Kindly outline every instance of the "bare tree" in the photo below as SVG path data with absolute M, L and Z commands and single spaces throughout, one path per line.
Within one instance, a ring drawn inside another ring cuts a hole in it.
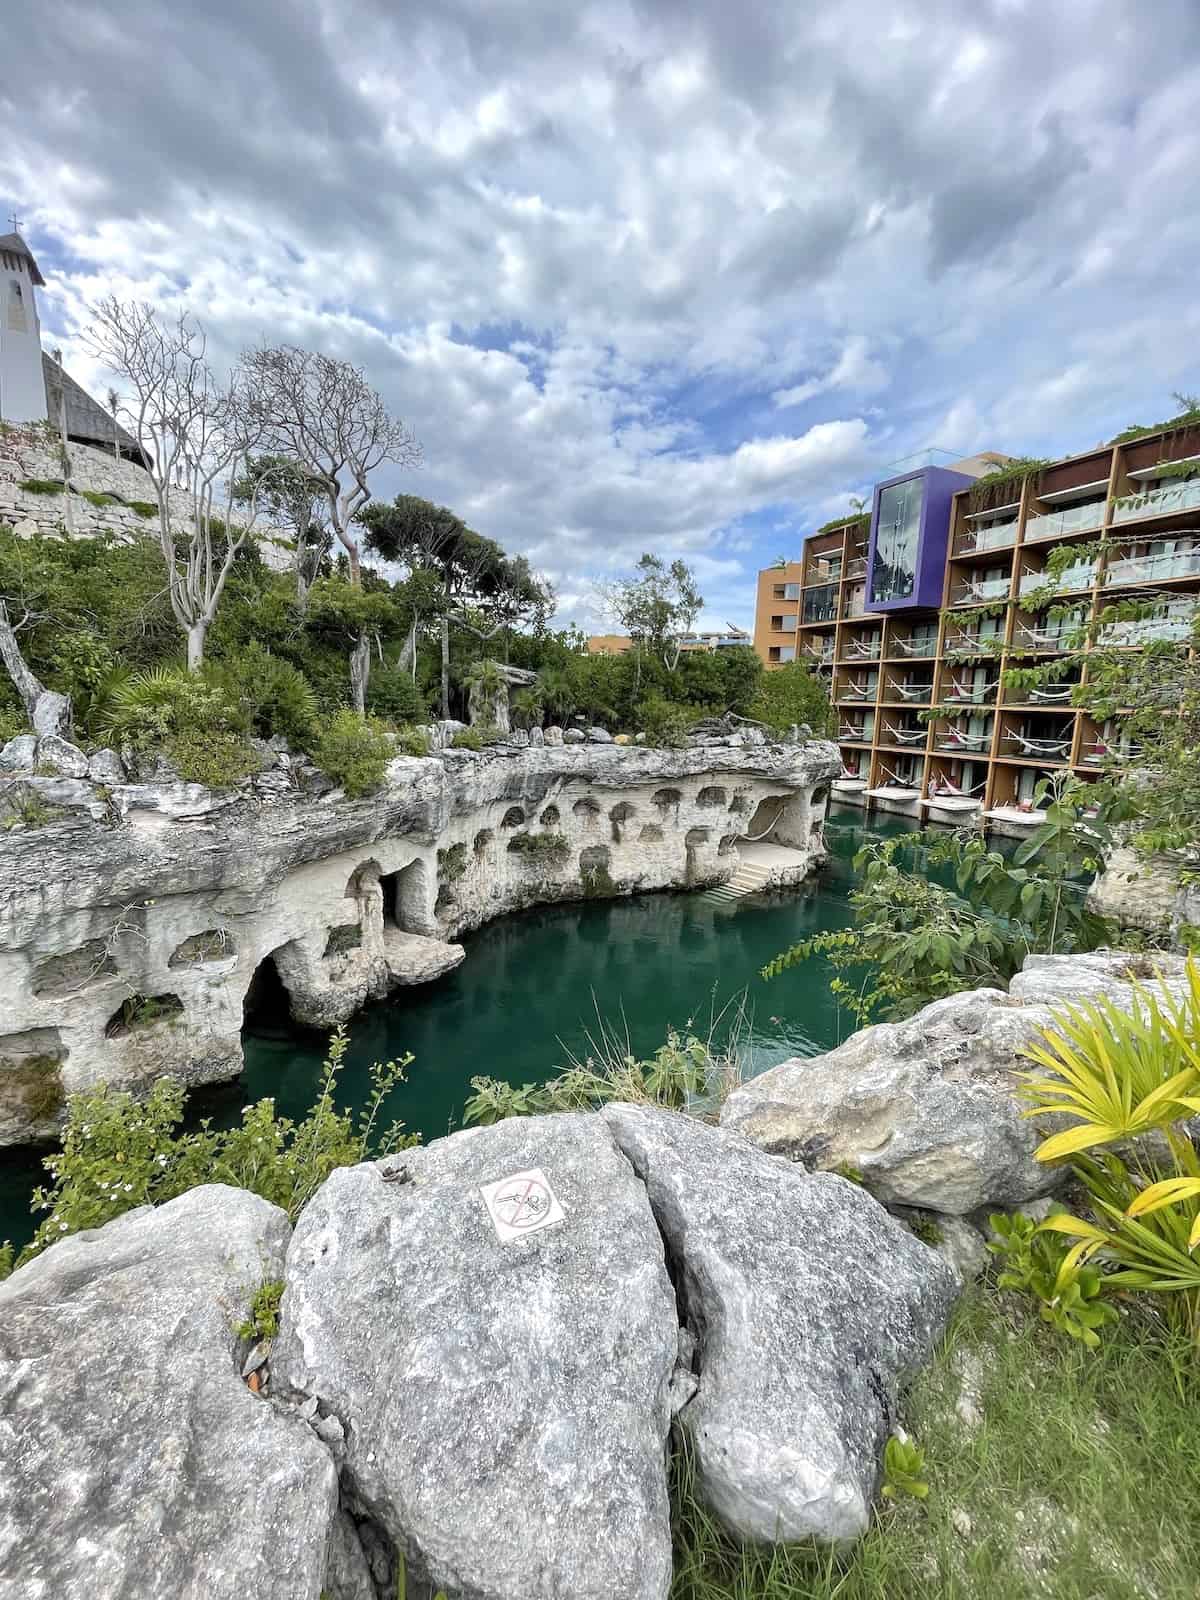
M 234 497 L 240 506 L 256 499 L 273 523 L 289 532 L 294 551 L 297 608 L 303 616 L 307 611 L 310 590 L 332 545 L 326 501 L 322 484 L 286 456 L 264 454 L 249 459 L 245 475 L 234 484 Z
M 118 461 L 120 457 L 119 436 L 119 425 L 118 416 L 120 404 L 120 397 L 118 391 L 110 386 L 107 391 L 107 401 L 113 420 L 113 441 L 114 459 Z
M 293 346 L 264 347 L 244 354 L 243 359 L 270 425 L 268 433 L 272 448 L 286 454 L 323 488 L 331 532 L 348 556 L 351 584 L 361 586 L 361 555 L 356 517 L 370 498 L 369 475 L 387 461 L 406 468 L 420 464 L 422 450 L 413 433 L 400 419 L 391 417 L 382 398 L 368 383 L 362 371 L 350 363 Z M 363 714 L 370 663 L 370 634 L 364 627 L 349 660 L 354 709 Z
M 204 329 L 186 312 L 167 324 L 144 302 L 121 303 L 111 296 L 100 303 L 86 338 L 91 351 L 122 379 L 132 398 L 125 407 L 133 436 L 144 451 L 157 502 L 159 535 L 173 613 L 186 638 L 188 670 L 195 671 L 203 664 L 205 641 L 235 558 L 251 533 L 257 512 L 257 496 L 234 524 L 233 481 L 262 432 L 262 410 L 237 369 L 221 384 L 208 365 Z M 171 489 L 173 481 L 185 491 L 172 512 Z
M 7 597 L 0 597 L 0 657 L 22 702 L 31 726 L 38 736 L 66 734 L 69 730 L 71 718 L 71 702 L 67 697 L 46 688 L 25 661 L 17 636 L 18 632 L 31 620 L 28 610 L 23 618 L 14 624 L 9 617 Z

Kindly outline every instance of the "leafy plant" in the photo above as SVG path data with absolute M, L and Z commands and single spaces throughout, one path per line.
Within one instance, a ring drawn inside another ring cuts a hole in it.
M 379 788 L 383 782 L 387 765 L 395 750 L 384 725 L 369 718 L 360 718 L 352 710 L 346 709 L 336 713 L 327 724 L 313 748 L 313 759 L 326 774 L 344 789 L 348 798 L 359 798 Z
M 661 748 L 686 748 L 688 730 L 695 717 L 682 707 L 668 701 L 660 695 L 654 694 L 649 696 L 638 705 L 636 712 L 639 730 L 645 734 L 645 739 L 648 744 Z
M 426 728 L 418 726 L 405 726 L 397 730 L 396 743 L 398 750 L 409 757 L 422 758 L 429 756 L 431 749 L 430 734 Z
M 481 725 L 477 725 L 457 730 L 451 741 L 451 748 L 479 751 L 499 741 L 502 737 L 498 730 Z
M 49 497 L 63 494 L 66 486 L 63 482 L 59 481 L 30 478 L 22 481 L 18 484 L 18 489 L 27 494 Z
M 69 1233 L 100 1226 L 140 1204 L 158 1204 L 204 1183 L 223 1183 L 249 1190 L 282 1207 L 292 1220 L 333 1169 L 385 1155 L 416 1142 L 398 1122 L 379 1129 L 381 1108 L 413 1058 L 376 1064 L 370 1070 L 372 1091 L 357 1121 L 334 1104 L 347 1046 L 346 1035 L 340 1029 L 332 1035 L 316 1102 L 301 1122 L 278 1116 L 269 1097 L 245 1108 L 237 1125 L 215 1130 L 207 1120 L 193 1133 L 178 1132 L 184 1110 L 184 1087 L 172 1078 L 158 1078 L 143 1101 L 103 1084 L 70 1098 L 61 1148 L 43 1161 L 52 1182 L 34 1192 L 33 1208 L 47 1213 L 18 1265 Z
M 1042 1142 L 1037 1157 L 1045 1162 L 1074 1157 L 1074 1169 L 1088 1196 L 1092 1218 L 1060 1213 L 1047 1219 L 1042 1228 L 1076 1240 L 1066 1258 L 1073 1264 L 1102 1263 L 1111 1284 L 1166 1295 L 1170 1314 L 1179 1316 L 1194 1338 L 1200 1338 L 1200 1160 L 1186 1122 L 1200 1111 L 1200 962 L 1188 960 L 1186 992 L 1177 1000 L 1165 987 L 1157 995 L 1137 981 L 1129 1013 L 1102 997 L 1066 1009 L 1027 1054 L 1044 1072 L 1027 1076 L 1025 1092 L 1032 1103 L 1028 1115 L 1066 1118 L 1068 1126 Z
M 1076 1339 L 1093 1351 L 1100 1345 L 1100 1328 L 1116 1319 L 1116 1311 L 1102 1298 L 1104 1283 L 1098 1268 L 1080 1264 L 1066 1247 L 1022 1213 L 996 1213 L 988 1219 L 994 1236 L 986 1248 L 1005 1263 L 997 1281 L 1000 1287 L 1031 1295 L 1037 1300 L 1041 1318 L 1058 1331 Z
M 905 1497 L 922 1500 L 929 1496 L 929 1485 L 925 1475 L 925 1458 L 923 1450 L 902 1433 L 893 1433 L 888 1439 L 884 1453 L 884 1479 L 881 1491 L 883 1498 L 891 1500 Z
M 371 673 L 366 696 L 367 709 L 372 715 L 395 724 L 410 724 L 419 722 L 427 715 L 424 699 L 409 671 L 397 666 L 378 667 Z
M 792 726 L 808 725 L 816 735 L 824 735 L 835 730 L 836 718 L 830 700 L 827 686 L 805 661 L 798 660 L 783 665 L 762 675 L 755 695 L 748 707 L 747 715 L 784 734 Z
M 285 1285 L 283 1280 L 265 1280 L 256 1290 L 252 1298 L 249 1317 L 237 1326 L 235 1331 L 240 1339 L 253 1340 L 273 1339 L 278 1332 L 280 1307 Z
M 511 837 L 507 847 L 509 852 L 522 855 L 532 862 L 559 863 L 569 858 L 571 852 L 569 843 L 565 836 L 555 833 L 531 834 L 527 832 L 518 832 Z

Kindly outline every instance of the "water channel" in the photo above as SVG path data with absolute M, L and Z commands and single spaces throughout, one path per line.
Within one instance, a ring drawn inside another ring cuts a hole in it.
M 369 1063 L 411 1053 L 415 1060 L 385 1109 L 384 1124 L 396 1116 L 429 1141 L 459 1125 L 471 1077 L 482 1074 L 518 1083 L 542 1081 L 588 1050 L 588 1033 L 597 1031 L 597 1013 L 626 1033 L 635 1056 L 652 1054 L 671 1026 L 707 1033 L 711 1017 L 731 1014 L 746 991 L 742 1053 L 751 1071 L 829 1049 L 853 1027 L 828 993 L 828 969 L 817 959 L 766 984 L 758 974 L 769 958 L 802 938 L 848 925 L 853 855 L 866 839 L 912 830 L 911 822 L 876 814 L 868 827 L 862 811 L 834 806 L 825 825 L 830 863 L 800 888 L 733 902 L 711 901 L 701 893 L 665 894 L 546 907 L 500 919 L 466 938 L 467 958 L 457 971 L 429 986 L 407 990 L 369 1007 L 349 1025 L 350 1043 L 340 1082 L 339 1103 L 358 1107 L 369 1093 Z M 193 1099 L 218 1122 L 229 1122 L 247 1102 L 273 1095 L 280 1113 L 301 1118 L 314 1100 L 326 1044 L 324 1035 L 291 1031 L 278 1016 L 253 1023 L 244 1037 L 245 1071 L 237 1082 L 204 1091 Z M 24 1243 L 36 1225 L 28 1210 L 31 1190 L 43 1177 L 39 1151 L 0 1151 L 0 1237 Z

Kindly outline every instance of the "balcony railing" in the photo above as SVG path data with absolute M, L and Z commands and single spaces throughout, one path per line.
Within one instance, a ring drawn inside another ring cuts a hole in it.
M 1114 524 L 1200 507 L 1200 477 L 1192 479 L 1175 480 L 1156 489 L 1124 497 L 1115 501 L 1112 520 Z
M 955 605 L 984 602 L 1007 597 L 1010 589 L 1010 576 L 1006 576 L 981 580 L 967 580 L 956 587 L 951 596 L 951 603 Z
M 1019 582 L 1018 595 L 1024 597 L 1047 587 L 1058 593 L 1068 593 L 1091 587 L 1095 579 L 1096 568 L 1094 563 L 1080 563 L 1065 569 L 1055 577 L 1047 572 L 1031 572 L 1023 574 Z
M 912 746 L 925 743 L 928 735 L 928 730 L 924 728 L 898 728 L 884 722 L 884 733 L 890 739 L 901 745 Z
M 903 700 L 915 703 L 928 703 L 932 695 L 932 683 L 923 683 L 908 681 L 894 684 L 893 689 Z
M 879 659 L 881 648 L 881 642 L 877 639 L 870 640 L 852 639 L 849 645 L 848 655 L 859 658 L 874 660 Z
M 1021 624 L 1015 628 L 1013 638 L 1013 651 L 1061 651 L 1069 648 L 1069 641 L 1076 629 L 1040 629 Z
M 856 557 L 849 560 L 845 565 L 844 576 L 848 579 L 865 578 L 867 570 L 867 557 Z
M 1110 564 L 1105 575 L 1105 584 L 1110 585 L 1139 584 L 1147 582 L 1157 582 L 1200 575 L 1200 549 L 1182 552 L 1164 553 L 1139 557 L 1124 558 Z
M 843 700 L 865 701 L 874 697 L 875 690 L 874 686 L 867 686 L 851 683 L 847 683 L 839 689 L 837 698 Z
M 947 637 L 945 646 L 947 655 L 955 656 L 980 654 L 992 651 L 1002 643 L 1002 634 L 960 634 Z
M 1104 517 L 1104 501 L 1067 507 L 1058 511 L 1029 517 L 1026 522 L 1024 543 L 1058 537 L 1081 531 L 1098 529 L 1102 526 Z
M 1191 632 L 1192 622 L 1189 616 L 1170 617 L 1135 620 L 1114 623 L 1100 630 L 1099 638 L 1101 643 L 1112 646 L 1139 646 L 1152 642 L 1177 642 L 1188 638 Z
M 1141 755 L 1141 746 L 1130 744 L 1111 744 L 1099 738 L 1086 747 L 1081 757 L 1082 763 L 1089 765 L 1100 765 L 1107 761 L 1122 763 L 1136 759 Z
M 1011 547 L 1015 542 L 1019 519 L 1014 518 L 1006 522 L 988 527 L 970 530 L 965 534 L 960 552 L 965 554 L 978 553 Z
M 840 725 L 838 736 L 840 740 L 848 742 L 869 742 L 870 736 L 864 726 L 856 726 L 850 723 Z
M 943 697 L 947 703 L 977 705 L 986 703 L 994 693 L 998 684 L 998 680 L 980 685 L 970 685 L 952 684 Z
M 889 641 L 900 654 L 916 659 L 933 657 L 936 653 L 937 643 L 935 634 L 913 636 L 907 639 L 897 638 Z

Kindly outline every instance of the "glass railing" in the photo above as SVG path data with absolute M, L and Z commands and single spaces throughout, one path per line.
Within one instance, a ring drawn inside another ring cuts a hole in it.
M 1021 598 L 1044 588 L 1051 588 L 1056 592 L 1070 592 L 1091 587 L 1095 579 L 1096 568 L 1094 563 L 1076 565 L 1063 570 L 1056 578 L 1047 572 L 1029 573 L 1022 576 L 1018 588 L 1018 593 Z
M 986 732 L 972 734 L 952 729 L 937 737 L 936 749 L 941 752 L 953 752 L 964 751 L 974 753 L 981 752 L 990 746 L 992 735 L 990 729 Z
M 1015 542 L 1019 519 L 1014 518 L 1007 522 L 973 530 L 968 530 L 961 545 L 961 553 L 983 552 L 1009 547 Z
M 1162 581 L 1200 575 L 1200 550 L 1184 551 L 1120 559 L 1110 564 L 1105 575 L 1105 582 L 1110 585 Z
M 1156 489 L 1124 497 L 1114 503 L 1113 522 L 1118 523 L 1200 507 L 1200 477 L 1191 479 L 1173 481 Z
M 845 575 L 848 579 L 852 579 L 865 577 L 867 569 L 867 561 L 865 557 L 849 559 L 845 568 Z
M 875 689 L 874 685 L 867 687 L 851 684 L 846 684 L 837 691 L 837 699 L 844 700 L 864 701 L 874 697 Z
M 1099 633 L 1100 642 L 1107 645 L 1124 646 L 1138 646 L 1151 642 L 1174 642 L 1188 639 L 1192 629 L 1195 609 L 1190 607 L 1185 610 L 1169 610 L 1165 615 L 1115 622 L 1101 629 Z
M 1010 587 L 1010 577 L 1006 575 L 1002 577 L 964 582 L 952 595 L 952 604 L 966 604 L 988 601 L 1007 597 Z
M 851 657 L 874 660 L 879 658 L 881 647 L 880 641 L 876 640 L 869 641 L 851 640 L 848 649 L 848 653 Z
M 1026 543 L 1064 535 L 1080 531 L 1098 529 L 1102 526 L 1104 515 L 1104 501 L 1068 507 L 1058 511 L 1029 517 L 1026 522 L 1024 539 Z

